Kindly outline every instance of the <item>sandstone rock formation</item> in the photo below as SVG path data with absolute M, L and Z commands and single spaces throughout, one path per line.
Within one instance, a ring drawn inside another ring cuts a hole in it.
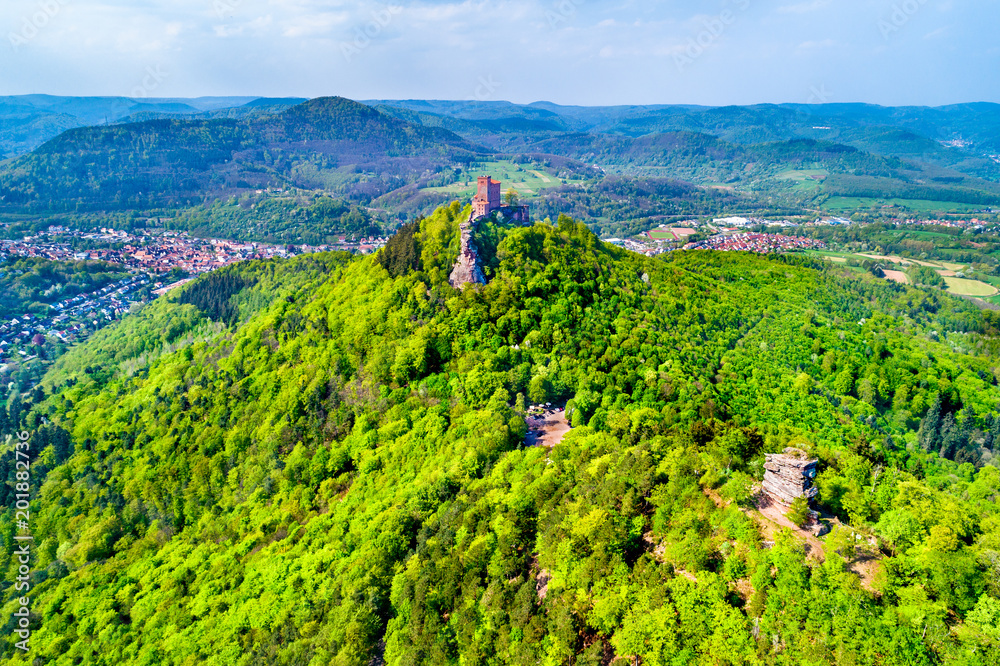
M 486 278 L 479 264 L 478 251 L 472 237 L 473 223 L 470 221 L 460 224 L 461 242 L 461 249 L 456 263 L 449 277 L 449 284 L 456 289 L 461 289 L 462 285 L 470 283 L 477 284 L 486 284 Z
M 762 490 L 772 500 L 788 507 L 795 498 L 803 495 L 810 500 L 818 494 L 818 489 L 812 484 L 816 474 L 817 459 L 810 459 L 803 451 L 787 447 L 782 454 L 766 454 L 765 473 Z

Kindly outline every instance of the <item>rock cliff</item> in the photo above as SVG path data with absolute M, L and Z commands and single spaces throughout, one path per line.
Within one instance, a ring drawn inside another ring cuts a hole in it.
M 812 499 L 818 492 L 812 483 L 816 473 L 817 460 L 808 458 L 802 451 L 792 448 L 786 448 L 783 454 L 766 454 L 765 473 L 763 484 L 763 492 L 773 500 L 787 506 L 798 496 L 805 495 L 807 499 Z
M 472 237 L 474 224 L 471 220 L 460 225 L 461 241 L 461 248 L 458 258 L 449 278 L 449 284 L 458 290 L 465 284 L 471 283 L 476 284 L 486 284 L 486 278 L 479 264 L 479 257 L 477 248 Z

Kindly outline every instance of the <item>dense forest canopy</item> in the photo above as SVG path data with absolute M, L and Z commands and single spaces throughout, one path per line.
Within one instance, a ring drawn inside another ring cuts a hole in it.
M 454 291 L 446 281 L 459 249 L 458 226 L 470 214 L 457 203 L 409 226 L 377 258 L 329 254 L 229 266 L 151 304 L 62 357 L 34 395 L 13 401 L 0 416 L 6 431 L 24 427 L 32 433 L 32 652 L 26 657 L 8 647 L 12 663 L 38 663 L 429 664 L 604 664 L 616 657 L 646 664 L 848 663 L 865 664 L 997 664 L 1000 651 L 1000 575 L 998 321 L 941 292 L 890 284 L 799 258 L 687 251 L 649 259 L 602 243 L 584 225 L 566 217 L 525 228 L 485 223 L 477 238 L 491 279 L 487 286 Z M 765 533 L 756 519 L 750 491 L 762 475 L 763 455 L 793 444 L 820 459 L 818 502 L 840 522 L 813 558 L 796 532 Z M 565 403 L 573 430 L 552 449 L 523 446 L 527 403 Z M 15 518 L 10 508 L 0 522 L 5 581 L 13 581 Z M 0 459 L 9 508 L 16 475 L 11 442 Z M 7 582 L 3 608 L 8 618 L 17 595 Z M 861 559 L 873 560 L 877 576 L 856 574 Z
M 74 128 L 0 168 L 0 206 L 3 210 L 54 213 L 192 206 L 213 199 L 262 188 L 292 186 L 319 189 L 351 184 L 347 191 L 369 199 L 409 183 L 411 175 L 443 163 L 467 161 L 477 148 L 448 130 L 412 125 L 342 97 L 318 98 L 272 115 L 209 119 L 163 118 L 128 124 Z

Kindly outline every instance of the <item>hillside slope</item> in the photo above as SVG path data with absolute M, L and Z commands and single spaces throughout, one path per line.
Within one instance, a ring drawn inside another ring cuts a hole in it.
M 199 203 L 241 190 L 292 185 L 309 189 L 346 183 L 348 190 L 371 196 L 398 187 L 427 168 L 470 154 L 473 146 L 447 130 L 415 126 L 343 98 L 317 98 L 275 114 L 243 118 L 189 119 L 158 119 L 139 123 L 71 129 L 0 170 L 0 200 L 6 209 L 37 211 L 109 210 Z
M 227 109 L 235 110 L 248 105 L 256 98 L 248 97 L 205 97 L 193 99 L 133 98 L 115 97 L 71 97 L 34 94 L 0 97 L 0 160 L 26 154 L 66 130 L 77 127 L 119 122 L 128 117 L 146 114 L 171 114 L 179 117 L 213 113 Z
M 691 252 L 650 259 L 608 246 L 568 218 L 523 229 L 483 222 L 476 240 L 493 277 L 486 287 L 456 292 L 445 281 L 459 249 L 458 225 L 469 214 L 456 203 L 400 233 L 378 258 L 322 255 L 233 266 L 208 275 L 103 332 L 59 360 L 27 416 L 9 411 L 32 435 L 32 652 L 27 658 L 9 647 L 10 663 L 53 663 L 394 664 L 609 663 L 615 655 L 647 664 L 715 663 L 995 664 L 1000 628 L 1000 472 L 992 465 L 998 429 L 997 320 L 938 292 L 846 277 L 794 258 Z M 856 556 L 853 532 L 835 531 L 824 564 L 808 561 L 792 536 L 769 543 L 737 505 L 747 503 L 765 451 L 778 451 L 791 442 L 821 458 L 820 502 L 862 534 L 878 534 L 884 557 L 877 595 L 864 590 L 846 565 Z M 564 402 L 574 430 L 553 450 L 523 447 L 525 402 Z M 4 581 L 15 580 L 13 508 L 0 522 Z M 13 443 L 0 460 L 14 489 Z M 7 582 L 3 610 L 10 618 L 17 595 Z M 716 490 L 732 503 L 721 508 L 705 495 Z

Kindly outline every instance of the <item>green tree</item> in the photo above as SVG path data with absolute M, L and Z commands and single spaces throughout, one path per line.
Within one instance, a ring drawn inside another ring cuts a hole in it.
M 807 498 L 803 495 L 799 495 L 792 501 L 785 516 L 794 524 L 801 527 L 806 523 L 810 515 L 809 503 Z

